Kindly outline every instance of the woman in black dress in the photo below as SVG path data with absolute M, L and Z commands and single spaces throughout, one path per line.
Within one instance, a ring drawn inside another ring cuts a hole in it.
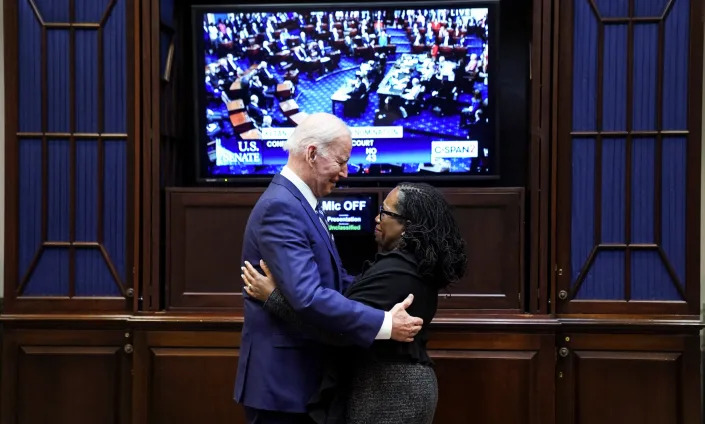
M 310 414 L 316 423 L 430 424 L 433 420 L 438 394 L 437 381 L 426 348 L 428 326 L 436 312 L 439 290 L 460 279 L 465 272 L 467 260 L 464 242 L 447 203 L 438 190 L 426 184 L 401 183 L 388 194 L 376 219 L 375 238 L 380 250 L 373 262 L 366 262 L 361 273 L 344 295 L 349 298 L 381 310 L 388 310 L 412 293 L 414 300 L 408 311 L 410 315 L 423 318 L 424 326 L 412 342 L 404 343 L 391 340 L 377 340 L 367 349 L 345 346 L 345 336 L 328 334 L 301 321 L 278 290 L 265 264 L 260 262 L 267 277 L 260 274 L 247 262 L 243 271 L 247 294 L 264 302 L 263 307 L 299 330 L 314 335 L 332 345 L 326 372 L 319 391 L 309 403 Z

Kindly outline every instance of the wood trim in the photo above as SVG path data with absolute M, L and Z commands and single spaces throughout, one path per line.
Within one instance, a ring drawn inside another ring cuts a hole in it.
M 151 134 L 151 158 L 149 172 L 151 172 L 151 187 L 149 193 L 151 197 L 150 216 L 148 221 L 151 234 L 151 261 L 152 265 L 151 282 L 152 289 L 151 302 L 153 310 L 160 310 L 164 302 L 160 295 L 162 254 L 161 249 L 161 218 L 163 214 L 160 180 L 161 172 L 160 166 L 161 162 L 161 125 L 160 121 L 161 97 L 160 52 L 159 46 L 160 40 L 159 26 L 160 18 L 160 2 L 156 0 L 151 0 L 150 26 L 149 30 L 151 58 L 149 78 L 151 90 L 150 98 Z
M 530 171 L 529 184 L 529 269 L 528 306 L 526 310 L 531 313 L 547 313 L 548 276 L 549 262 L 548 244 L 546 239 L 549 229 L 548 204 L 550 151 L 549 147 L 550 103 L 550 57 L 551 47 L 550 30 L 551 26 L 550 14 L 551 8 L 550 1 L 533 1 L 533 12 L 532 45 L 539 48 L 532 48 L 531 65 L 531 139 L 529 167 Z
M 125 0 L 127 61 L 126 65 L 127 87 L 127 108 L 126 112 L 127 128 L 127 168 L 126 173 L 127 183 L 125 212 L 126 222 L 126 268 L 125 273 L 126 279 L 124 283 L 123 292 L 129 288 L 133 289 L 132 299 L 128 299 L 128 309 L 136 313 L 139 309 L 139 278 L 135 270 L 139 263 L 136 254 L 139 250 L 138 243 L 139 221 L 134 211 L 138 201 L 139 191 L 138 182 L 140 177 L 135 174 L 139 162 L 136 155 L 140 138 L 136 130 L 137 121 L 132 118 L 140 110 L 139 106 L 138 75 L 134 70 L 137 62 L 139 47 L 135 31 L 137 27 L 138 17 L 135 6 L 136 0 Z M 116 3 L 112 0 L 111 7 Z
M 555 66 L 557 93 L 554 105 L 554 116 L 555 164 L 556 178 L 554 202 L 556 221 L 556 231 L 554 235 L 556 250 L 556 269 L 554 289 L 551 298 L 553 305 L 552 312 L 556 313 L 559 309 L 557 296 L 559 287 L 565 288 L 570 286 L 570 277 L 571 203 L 570 189 L 572 182 L 572 174 L 566 164 L 571 162 L 570 138 L 564 135 L 570 132 L 572 119 L 568 116 L 563 116 L 572 104 L 572 66 L 560 66 L 566 61 L 571 60 L 572 43 L 573 1 L 557 4 L 556 22 L 558 27 L 556 31 L 557 52 Z
M 4 44 L 4 85 L 5 100 L 4 104 L 5 124 L 5 200 L 4 208 L 5 216 L 4 229 L 5 233 L 4 248 L 4 307 L 9 310 L 13 308 L 16 297 L 15 290 L 19 281 L 18 257 L 19 245 L 18 221 L 19 217 L 19 150 L 17 132 L 18 132 L 19 88 L 18 33 L 18 0 L 5 0 L 3 6 Z M 10 422 L 5 420 L 4 407 L 3 410 L 3 421 Z M 3 384 L 3 399 L 5 393 Z
M 141 114 L 138 121 L 141 125 L 141 150 L 142 154 L 139 158 L 140 168 L 137 181 L 141 182 L 141 196 L 138 220 L 142 225 L 140 237 L 142 241 L 140 258 L 142 262 L 140 294 L 144 301 L 140 310 L 151 311 L 159 310 L 160 306 L 159 284 L 160 266 L 159 244 L 160 225 L 159 166 L 160 162 L 159 147 L 159 80 L 158 25 L 154 25 L 152 17 L 159 17 L 158 1 L 150 0 L 136 3 L 141 6 L 140 13 L 140 46 L 142 53 L 139 57 L 147 60 L 140 60 L 141 98 Z
M 700 314 L 700 259 L 701 179 L 702 110 L 703 82 L 703 23 L 705 7 L 701 1 L 691 1 L 690 20 L 690 37 L 688 97 L 688 129 L 690 133 L 687 140 L 686 213 L 686 274 L 685 278 L 686 300 L 688 304 L 688 314 Z

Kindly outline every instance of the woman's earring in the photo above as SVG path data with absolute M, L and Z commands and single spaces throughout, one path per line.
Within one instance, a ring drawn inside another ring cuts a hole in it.
M 405 231 L 401 233 L 401 236 L 404 237 L 405 235 Z

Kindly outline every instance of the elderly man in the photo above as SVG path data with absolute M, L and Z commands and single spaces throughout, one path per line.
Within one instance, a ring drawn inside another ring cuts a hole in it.
M 375 309 L 346 298 L 341 294 L 354 280 L 343 268 L 336 248 L 322 215 L 319 199 L 331 193 L 338 181 L 347 176 L 347 165 L 352 147 L 351 132 L 341 120 L 331 114 L 317 113 L 309 116 L 296 128 L 284 146 L 289 153 L 287 165 L 274 178 L 255 206 L 247 223 L 243 245 L 243 259 L 256 264 L 262 259 L 266 261 L 281 291 L 304 321 L 340 335 L 356 345 L 367 347 L 376 339 L 393 339 L 399 341 L 411 341 L 421 327 L 422 320 L 408 315 L 405 310 L 411 303 L 410 297 L 387 312 Z M 245 294 L 245 317 L 235 390 L 235 400 L 243 405 L 249 423 L 309 423 L 305 406 L 320 384 L 325 353 L 324 346 L 303 334 L 293 332 L 281 321 L 267 313 L 259 302 Z

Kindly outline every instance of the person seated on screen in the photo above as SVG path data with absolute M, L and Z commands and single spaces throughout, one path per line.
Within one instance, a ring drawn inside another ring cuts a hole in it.
M 433 59 L 435 60 L 438 58 L 439 50 L 439 44 L 438 42 L 434 42 L 433 46 L 432 46 L 430 54 Z
M 297 61 L 302 62 L 307 62 L 311 60 L 303 45 L 299 45 L 293 49 L 294 55 Z
M 465 68 L 466 74 L 472 84 L 479 76 L 481 68 L 481 64 L 476 53 L 472 53 L 468 62 Z
M 263 59 L 265 60 L 269 60 L 274 54 L 274 52 L 270 46 L 270 42 L 266 40 L 264 40 L 260 51 Z
M 288 49 L 287 42 L 289 35 L 287 28 L 283 28 L 280 33 L 279 41 L 278 41 L 277 45 L 280 51 L 281 50 L 286 50 Z
M 377 42 L 380 47 L 384 47 L 388 46 L 389 42 L 389 38 L 385 30 L 383 29 L 382 29 L 377 39 Z
M 421 84 L 419 78 L 413 78 L 408 86 L 401 95 L 402 98 L 406 100 L 411 101 L 418 99 L 419 95 L 424 91 L 424 87 Z
M 410 112 L 416 113 L 420 112 L 421 106 L 422 93 L 425 91 L 425 87 L 420 84 L 419 78 L 414 78 L 411 83 L 411 87 L 405 89 L 401 96 L 403 102 L 401 106 L 399 106 L 399 112 L 403 118 L 407 118 Z
M 308 56 L 312 58 L 313 60 L 318 59 L 323 56 L 324 49 L 320 48 L 317 42 L 313 41 L 310 41 L 306 47 L 307 52 Z
M 382 76 L 384 76 L 386 69 L 387 61 L 387 57 L 385 53 L 379 52 L 381 53 L 375 53 L 375 56 L 378 64 L 381 71 Z
M 478 123 L 482 118 L 484 114 L 484 110 L 487 106 L 487 99 L 483 100 L 480 90 L 475 90 L 472 97 L 470 105 L 466 107 L 461 110 L 461 127 L 466 127 L 472 124 Z
M 255 124 L 258 128 L 265 127 L 270 127 L 272 123 L 272 118 L 269 114 L 267 110 L 260 108 L 259 102 L 259 98 L 255 95 L 251 95 L 250 99 L 250 103 L 246 106 L 246 110 L 249 117 L 253 120 Z
M 344 49 L 347 55 L 352 56 L 354 51 L 354 43 L 352 39 L 349 35 L 345 35 L 345 47 Z
M 263 60 L 259 64 L 257 68 L 256 74 L 264 86 L 270 87 L 275 86 L 280 82 L 278 78 L 276 73 L 269 66 L 267 61 Z
M 253 75 L 249 80 L 248 90 L 248 94 L 257 96 L 258 99 L 264 102 L 265 107 L 272 107 L 274 100 L 274 94 L 273 90 L 267 90 L 261 81 L 258 75 Z
M 274 30 L 269 23 L 265 32 L 265 40 L 269 42 L 270 43 L 277 41 L 276 40 L 274 36 Z
M 457 105 L 457 100 L 458 90 L 456 86 L 444 78 L 444 81 L 439 89 L 431 93 L 430 101 L 433 106 L 433 111 L 438 113 L 443 116 L 453 113 Z
M 363 81 L 363 77 L 361 75 L 357 75 L 354 81 L 351 89 L 349 95 L 351 99 L 359 99 L 363 97 L 367 93 L 368 89 L 368 85 Z
M 441 45 L 444 46 L 449 46 L 450 44 L 450 36 L 448 31 L 444 28 L 441 29 L 442 33 L 441 38 L 442 40 Z

